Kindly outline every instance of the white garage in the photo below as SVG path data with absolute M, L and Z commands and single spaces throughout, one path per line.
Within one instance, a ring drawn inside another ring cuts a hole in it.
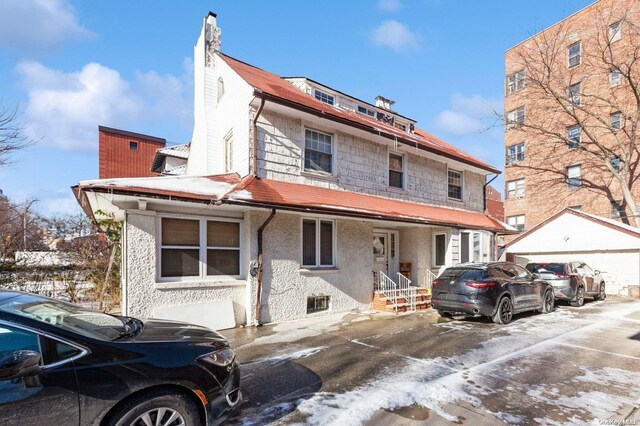
M 507 245 L 503 259 L 512 259 L 523 265 L 528 262 L 583 261 L 593 268 L 604 272 L 606 283 L 606 293 L 611 294 L 631 295 L 638 298 L 638 286 L 640 282 L 640 229 L 609 219 L 570 209 L 565 209 L 532 229 L 524 233 Z

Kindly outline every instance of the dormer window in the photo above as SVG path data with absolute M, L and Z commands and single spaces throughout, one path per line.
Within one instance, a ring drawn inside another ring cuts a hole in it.
M 358 105 L 357 110 L 358 113 L 372 117 L 375 117 L 375 111 L 360 105 Z
M 327 93 L 316 89 L 314 93 L 315 93 L 315 98 L 325 103 L 330 105 L 334 105 L 335 101 L 334 100 L 334 96 L 331 95 Z
M 407 127 L 406 125 L 401 123 L 395 122 L 394 125 L 396 128 L 400 129 L 405 132 L 407 131 Z

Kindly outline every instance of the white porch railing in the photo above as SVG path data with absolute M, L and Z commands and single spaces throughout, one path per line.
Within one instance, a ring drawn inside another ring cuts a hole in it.
M 429 289 L 430 292 L 431 290 L 433 281 L 438 277 L 429 269 L 425 269 L 420 273 L 419 280 L 419 285 L 420 287 Z
M 411 280 L 399 272 L 397 273 L 398 279 L 398 289 L 405 298 L 410 305 L 411 310 L 414 311 L 416 310 L 416 287 L 411 285 Z
M 376 289 L 382 293 L 384 297 L 388 298 L 393 304 L 395 312 L 397 313 L 398 305 L 397 301 L 398 295 L 398 287 L 396 283 L 382 271 L 379 271 L 377 275 Z

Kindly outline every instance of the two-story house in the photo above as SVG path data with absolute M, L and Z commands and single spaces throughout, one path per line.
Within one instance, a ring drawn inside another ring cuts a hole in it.
M 494 260 L 496 232 L 509 232 L 508 226 L 484 214 L 485 178 L 500 171 L 418 128 L 416 121 L 391 110 L 392 101 L 381 97 L 371 104 L 305 77 L 284 78 L 223 54 L 215 14 L 207 15 L 195 49 L 195 122 L 185 175 L 85 181 L 73 188 L 86 212 L 100 210 L 111 213 L 124 222 L 122 275 L 123 313 L 128 315 L 178 318 L 217 327 L 291 320 L 324 313 L 371 309 L 375 290 L 405 285 L 427 287 L 441 267 L 461 262 Z

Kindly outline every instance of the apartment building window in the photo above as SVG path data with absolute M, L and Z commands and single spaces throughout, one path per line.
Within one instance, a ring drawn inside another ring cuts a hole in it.
M 570 103 L 577 106 L 580 105 L 581 101 L 581 83 L 576 83 L 574 84 L 569 86 L 568 91 L 568 98 Z
M 525 179 L 524 178 L 520 179 L 507 182 L 507 199 L 519 199 L 524 198 L 525 194 Z
M 138 149 L 138 142 L 134 141 L 130 141 L 129 144 L 129 149 L 133 151 L 137 151 Z
M 330 174 L 332 173 L 332 162 L 333 158 L 332 141 L 332 136 L 318 131 L 306 129 L 305 132 L 305 142 L 304 169 L 307 171 L 322 172 Z
M 615 157 L 611 159 L 611 164 L 613 168 L 617 171 L 620 171 L 621 167 L 621 159 L 619 156 L 615 156 Z
M 458 200 L 462 200 L 462 172 L 453 170 L 448 170 L 448 197 L 452 199 Z
M 571 68 L 580 65 L 581 61 L 581 41 L 573 44 L 568 47 L 568 64 L 569 68 Z
M 610 115 L 611 130 L 620 130 L 622 126 L 621 123 L 622 119 L 621 114 L 620 112 L 616 112 Z
M 360 105 L 358 105 L 357 110 L 358 113 L 372 117 L 375 117 L 375 111 Z
M 624 210 L 622 207 L 622 201 L 611 201 L 611 217 L 614 219 L 619 219 L 623 217 L 624 215 Z
M 525 72 L 526 71 L 522 70 L 507 76 L 506 80 L 507 90 L 507 94 L 510 94 L 520 90 L 524 89 L 525 85 Z
M 445 265 L 447 244 L 446 238 L 447 238 L 446 234 L 435 234 L 434 237 L 434 251 L 433 249 L 434 257 L 433 262 L 435 266 L 441 266 Z
M 621 73 L 619 69 L 615 69 L 610 72 L 609 78 L 610 80 L 610 86 L 613 87 L 620 85 L 621 79 Z
M 327 93 L 316 89 L 314 93 L 315 93 L 315 98 L 325 103 L 330 105 L 334 105 L 334 96 L 331 95 Z
M 335 266 L 334 249 L 335 234 L 334 229 L 334 221 L 314 218 L 302 218 L 302 265 L 310 267 L 331 267 Z
M 523 106 L 507 113 L 507 130 L 524 124 L 525 118 L 525 107 Z
M 511 164 L 519 162 L 524 160 L 525 156 L 525 146 L 524 142 L 518 144 L 507 147 L 507 164 Z
M 217 82 L 217 101 L 219 102 L 222 97 L 224 94 L 225 90 L 224 81 L 222 77 L 220 77 Z
M 581 146 L 581 126 L 575 125 L 567 128 L 567 139 L 569 148 L 576 148 Z
M 567 167 L 567 183 L 570 188 L 577 188 L 581 186 L 581 165 L 575 165 Z
M 225 164 L 224 168 L 226 173 L 230 173 L 233 169 L 233 132 L 231 131 L 224 137 L 224 158 Z
M 507 217 L 507 224 L 517 229 L 518 231 L 523 232 L 525 229 L 525 215 L 514 215 L 516 216 L 511 216 Z
M 609 38 L 611 42 L 613 42 L 621 39 L 621 22 L 617 22 L 612 24 L 609 27 Z
M 160 231 L 160 248 L 159 252 L 160 278 L 173 278 L 219 276 L 238 277 L 240 273 L 240 223 L 236 221 L 224 220 L 226 221 L 199 219 L 185 219 L 162 217 Z
M 402 189 L 404 188 L 404 159 L 402 155 L 391 153 L 389 153 L 389 186 Z

